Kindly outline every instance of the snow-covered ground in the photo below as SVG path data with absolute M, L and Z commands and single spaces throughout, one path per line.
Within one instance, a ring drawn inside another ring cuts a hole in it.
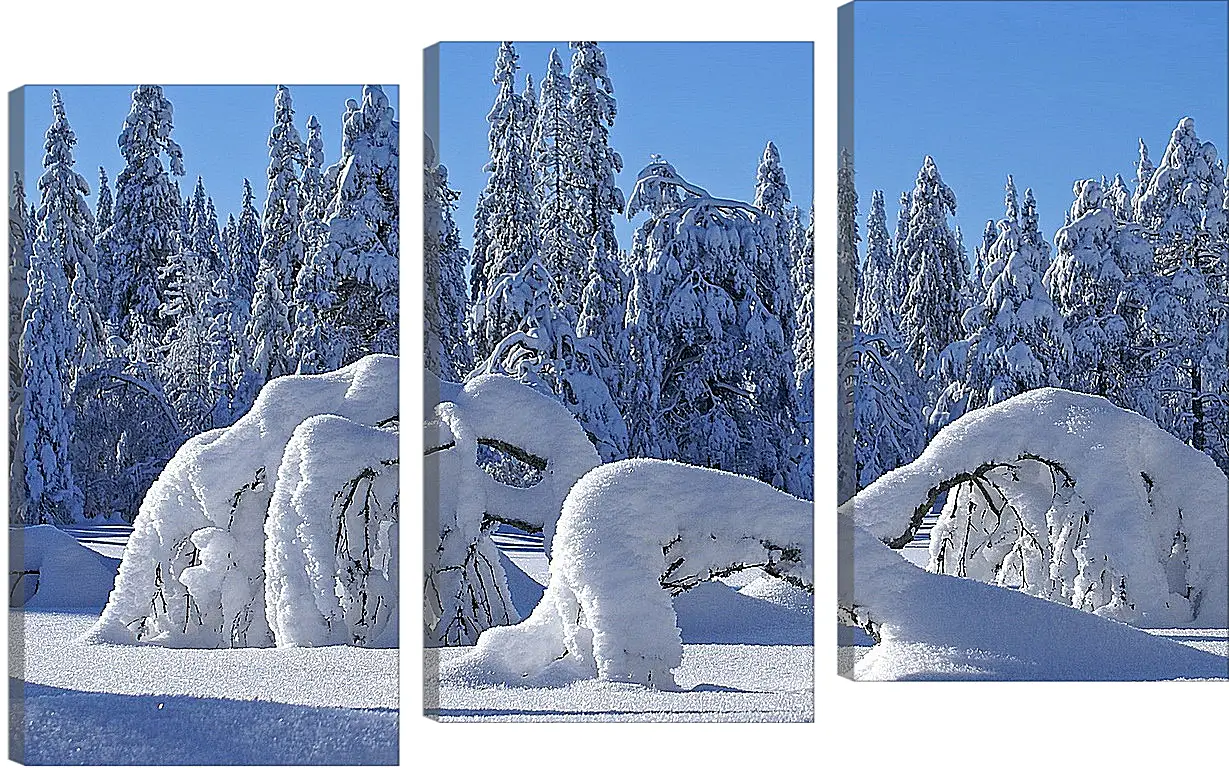
M 10 661 L 11 702 L 10 723 L 15 752 L 30 764 L 396 764 L 399 710 L 398 650 L 344 646 L 211 650 L 86 643 L 82 639 L 99 618 L 102 602 L 91 608 L 10 611 L 10 629 L 15 630 Z M 128 527 L 120 526 L 70 529 L 69 533 L 88 548 L 114 556 L 121 553 Z M 56 604 L 55 594 L 42 594 L 41 601 Z M 59 583 L 40 579 L 42 589 Z
M 676 721 L 715 721 L 806 722 L 814 719 L 813 689 L 814 685 L 813 607 L 809 595 L 779 580 L 744 571 L 720 582 L 704 583 L 674 599 L 684 643 L 683 661 L 675 676 L 680 691 L 662 691 L 634 684 L 585 680 L 558 687 L 521 687 L 505 685 L 477 685 L 439 673 L 473 649 L 463 648 L 427 649 L 423 667 L 427 714 L 442 721 Z M 492 536 L 501 551 L 513 601 L 520 614 L 528 616 L 542 593 L 550 572 L 540 538 L 503 527 Z

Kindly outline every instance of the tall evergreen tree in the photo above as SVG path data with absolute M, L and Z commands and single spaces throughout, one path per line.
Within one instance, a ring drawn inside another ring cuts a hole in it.
M 340 367 L 371 353 L 398 354 L 399 196 L 399 155 L 398 126 L 386 96 L 377 84 L 364 86 L 361 106 L 350 99 L 343 122 L 342 152 L 337 171 L 339 186 L 328 212 L 328 239 L 314 263 L 320 274 L 333 279 L 328 304 L 316 310 L 325 347 L 320 351 L 325 371 Z
M 473 367 L 473 356 L 465 335 L 464 319 L 467 300 L 464 275 L 468 254 L 461 245 L 459 232 L 453 217 L 460 194 L 448 186 L 447 169 L 438 162 L 434 146 L 429 137 L 424 136 L 424 278 L 426 295 L 424 305 L 424 347 L 426 367 L 442 379 L 448 381 L 460 381 Z
M 170 174 L 183 175 L 182 150 L 171 138 L 174 110 L 159 86 L 141 85 L 133 92 L 131 109 L 118 141 L 126 165 L 117 179 L 113 225 L 99 236 L 101 246 L 99 283 L 107 322 L 127 343 L 127 356 L 136 361 L 151 362 L 168 324 L 157 313 L 164 300 L 166 286 L 159 281 L 159 273 L 180 247 L 179 227 L 181 202 L 178 191 L 162 162 L 163 154 L 168 158 Z
M 582 204 L 586 222 L 577 231 L 582 243 L 590 243 L 594 234 L 599 234 L 604 240 L 604 251 L 612 256 L 619 251 L 613 225 L 613 216 L 623 212 L 625 205 L 623 194 L 616 185 L 615 176 L 623 167 L 621 156 L 609 146 L 609 132 L 616 118 L 617 108 L 613 86 L 608 74 L 605 56 L 596 42 L 572 42 L 571 83 L 571 111 L 574 116 L 580 149 L 578 164 Z
M 770 140 L 766 146 L 757 171 L 754 205 L 765 213 L 776 229 L 775 248 L 766 252 L 764 261 L 756 265 L 757 279 L 767 289 L 761 297 L 769 304 L 770 311 L 781 319 L 786 344 L 792 346 L 795 333 L 793 310 L 797 303 L 791 273 L 792 256 L 789 225 L 786 212 L 790 202 L 790 193 L 784 170 L 781 165 L 779 153 L 775 145 Z
M 41 201 L 36 214 L 44 246 L 53 249 L 68 282 L 68 299 L 67 310 L 71 323 L 70 367 L 66 380 L 70 393 L 80 373 L 96 364 L 102 356 L 103 331 L 96 292 L 97 278 L 97 256 L 93 240 L 95 223 L 91 209 L 85 198 L 89 193 L 88 183 L 74 169 L 73 149 L 77 140 L 68 121 L 59 91 L 53 91 L 52 106 L 55 118 L 46 135 L 44 164 L 45 172 L 38 181 Z
M 1127 323 L 1118 312 L 1119 299 L 1126 285 L 1128 265 L 1121 258 L 1123 240 L 1116 200 L 1107 197 L 1099 182 L 1091 179 L 1076 182 L 1073 188 L 1075 198 L 1069 213 L 1070 222 L 1055 234 L 1057 254 L 1044 279 L 1045 286 L 1064 317 L 1065 327 L 1072 343 L 1072 363 L 1064 385 L 1076 390 L 1108 397 L 1121 405 L 1129 362 Z
M 969 410 L 997 403 L 1034 388 L 1059 385 L 1071 357 L 1071 346 L 1061 315 L 1054 306 L 1043 283 L 1044 252 L 1038 248 L 1034 217 L 1018 209 L 1013 182 L 1008 176 L 1005 218 L 998 223 L 999 233 L 989 256 L 991 265 L 1002 265 L 988 286 L 985 298 L 963 315 L 965 338 L 944 351 L 942 365 L 960 377 L 944 390 L 930 418 L 932 433 Z M 1027 190 L 1025 211 L 1030 211 L 1031 190 Z
M 113 199 L 107 174 L 104 167 L 100 165 L 99 170 L 100 175 L 95 220 L 97 233 L 101 233 L 111 226 L 113 222 Z
M 899 305 L 892 301 L 891 278 L 893 258 L 890 236 L 888 232 L 882 191 L 876 189 L 872 194 L 872 203 L 867 222 L 867 244 L 866 255 L 862 271 L 862 285 L 857 297 L 855 319 L 864 332 L 870 334 L 880 333 L 887 328 L 899 328 Z
M 648 370 L 634 370 L 635 377 L 652 377 L 652 382 L 627 382 L 627 390 L 658 394 L 659 400 L 633 412 L 635 418 L 657 419 L 657 446 L 644 446 L 667 457 L 753 476 L 795 493 L 809 492 L 795 463 L 797 435 L 792 350 L 785 345 L 780 321 L 760 298 L 754 265 L 764 258 L 763 250 L 776 249 L 774 228 L 760 210 L 743 202 L 718 198 L 681 178 L 671 165 L 658 157 L 640 173 L 628 206 L 630 216 L 645 210 L 650 218 L 636 231 L 632 255 L 640 267 L 627 315 L 639 334 L 631 345 L 631 357 L 652 364 Z M 638 441 L 650 431 L 641 423 L 629 428 Z M 652 342 L 643 325 L 645 314 L 655 322 Z
M 856 467 L 855 402 L 856 370 L 858 361 L 854 349 L 857 328 L 855 314 L 856 300 L 861 284 L 857 244 L 860 240 L 857 221 L 858 198 L 854 181 L 854 170 L 850 153 L 843 147 L 838 168 L 837 201 L 837 314 L 838 396 L 840 405 L 837 422 L 838 504 L 850 498 L 856 490 L 857 476 Z
M 278 277 L 280 292 L 287 307 L 287 317 L 293 331 L 294 316 L 292 310 L 295 277 L 304 263 L 304 248 L 301 236 L 302 220 L 299 169 L 305 162 L 305 148 L 294 122 L 293 100 L 287 86 L 278 85 L 275 98 L 274 121 L 268 140 L 269 151 L 268 184 L 262 222 L 263 241 L 260 253 L 262 269 L 268 266 Z M 281 348 L 267 350 L 277 359 L 272 368 L 294 371 L 290 338 L 280 339 Z
M 960 293 L 968 263 L 962 262 L 946 217 L 956 213 L 956 197 L 950 188 L 944 183 L 932 158 L 926 156 L 911 196 L 908 226 L 897 257 L 904 263 L 908 280 L 908 289 L 902 304 L 902 329 L 908 352 L 913 358 L 919 374 L 926 380 L 935 374 L 940 353 L 952 342 L 963 336 L 960 326 Z
M 471 293 L 474 300 L 469 321 L 469 330 L 477 359 L 486 359 L 497 344 L 520 327 L 522 318 L 506 314 L 507 307 L 490 302 L 493 285 L 502 275 L 517 274 L 538 250 L 536 206 L 534 202 L 529 140 L 524 131 L 526 108 L 524 100 L 514 88 L 518 57 L 511 42 L 503 42 L 500 47 L 493 79 L 499 90 L 488 117 L 490 160 L 484 169 L 489 175 L 476 212 Z
M 538 204 L 538 235 L 542 260 L 555 283 L 552 287 L 556 305 L 575 322 L 578 318 L 589 252 L 577 231 L 587 228 L 581 174 L 581 148 L 575 118 L 571 110 L 571 82 L 563 73 L 562 64 L 556 51 L 551 50 L 546 78 L 542 81 L 539 108 L 532 138 L 532 164 L 535 196 Z
M 9 204 L 9 324 L 8 329 L 9 351 L 9 493 L 10 521 L 16 523 L 25 519 L 26 501 L 25 479 L 22 459 L 24 444 L 22 436 L 24 420 L 24 373 L 21 343 L 23 324 L 22 316 L 28 293 L 28 272 L 35 232 L 33 218 L 26 200 L 23 179 L 19 171 L 14 171 Z
M 264 383 L 252 366 L 255 345 L 259 340 L 249 335 L 248 330 L 252 320 L 260 264 L 259 255 L 263 242 L 259 213 L 256 209 L 250 182 L 244 179 L 240 216 L 234 227 L 230 255 L 230 267 L 227 272 L 230 282 L 228 293 L 230 304 L 232 337 L 236 340 L 230 375 L 236 387 L 234 409 L 236 413 L 244 413 L 254 401 L 260 385 Z M 280 328 L 280 325 L 266 323 L 266 327 Z M 265 298 L 266 306 L 272 298 Z

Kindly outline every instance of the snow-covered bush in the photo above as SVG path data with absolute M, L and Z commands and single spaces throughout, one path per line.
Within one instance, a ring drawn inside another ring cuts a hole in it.
M 398 468 L 397 432 L 328 414 L 307 419 L 296 428 L 283 454 L 267 523 L 265 602 L 269 624 L 279 644 L 309 646 L 339 644 L 397 646 Z
M 653 459 L 633 459 L 599 466 L 579 480 L 565 499 L 556 531 L 549 586 L 531 616 L 520 625 L 489 629 L 450 673 L 468 678 L 509 683 L 552 684 L 587 678 L 637 683 L 667 689 L 674 687 L 673 671 L 682 661 L 682 644 L 672 597 L 705 581 L 757 566 L 810 592 L 813 572 L 812 505 L 757 480 L 715 470 Z
M 176 647 L 233 647 L 332 642 L 382 644 L 381 629 L 389 619 L 395 627 L 395 609 L 376 606 L 395 597 L 396 472 L 385 470 L 396 456 L 397 359 L 372 355 L 336 372 L 311 376 L 287 376 L 266 384 L 249 413 L 228 429 L 209 431 L 191 439 L 176 453 L 145 497 L 122 561 L 114 591 L 92 635 L 105 642 L 161 644 Z M 321 525 L 337 536 L 333 552 L 321 551 Z M 300 559 L 287 558 L 297 548 Z
M 843 561 L 852 565 L 847 573 L 851 581 L 840 584 L 838 610 L 842 622 L 862 627 L 877 643 L 854 667 L 851 675 L 858 680 L 1148 680 L 1186 678 L 1225 678 L 1227 673 L 1224 656 L 1203 651 L 1068 607 L 972 580 L 924 572 L 876 540 L 876 536 L 850 519 L 846 511 L 838 516 Z
M 543 534 L 548 556 L 563 500 L 575 481 L 599 463 L 599 455 L 569 411 L 553 399 L 505 376 L 482 375 L 462 386 L 440 381 L 428 372 L 427 391 L 440 393 L 424 436 L 427 458 L 428 497 L 434 496 L 438 503 L 425 505 L 426 530 L 440 530 L 438 547 L 425 561 L 424 629 L 427 646 L 472 644 L 486 628 L 520 620 L 508 593 L 506 577 L 490 534 L 500 522 Z M 482 449 L 492 449 L 510 455 L 535 470 L 536 484 L 518 487 L 496 481 L 478 461 Z
M 1121 409 L 1099 397 L 1045 387 L 964 416 L 941 431 L 916 461 L 883 476 L 842 507 L 855 520 L 893 548 L 910 542 L 925 515 L 946 494 L 942 515 L 932 532 L 929 570 L 990 582 L 1143 627 L 1192 623 L 1223 627 L 1229 602 L 1229 554 L 1225 548 L 1229 483 L 1211 459 L 1174 438 L 1146 418 Z

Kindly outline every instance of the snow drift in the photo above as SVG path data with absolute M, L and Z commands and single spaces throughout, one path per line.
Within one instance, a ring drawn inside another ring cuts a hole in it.
M 897 548 L 911 540 L 924 517 L 945 492 L 948 496 L 939 521 L 932 532 L 929 570 L 971 578 L 1011 588 L 1139 626 L 1172 626 L 1189 623 L 1223 627 L 1229 618 L 1229 552 L 1226 548 L 1229 480 L 1206 455 L 1189 447 L 1140 415 L 1115 407 L 1103 398 L 1045 387 L 968 414 L 942 430 L 916 461 L 883 476 L 844 505 L 841 510 L 879 539 Z
M 491 628 L 482 634 L 474 651 L 461 658 L 446 674 L 473 681 L 518 684 L 558 684 L 585 678 L 637 683 L 662 688 L 674 688 L 673 670 L 681 664 L 683 648 L 672 596 L 710 579 L 754 567 L 811 591 L 813 570 L 812 505 L 754 479 L 710 469 L 651 459 L 631 459 L 601 466 L 587 473 L 568 493 L 558 523 L 547 591 L 529 618 L 516 626 Z
M 72 536 L 50 525 L 10 528 L 10 605 L 28 610 L 96 610 L 105 604 L 115 578 L 115 560 L 104 557 L 82 545 Z
M 472 644 L 486 628 L 520 620 L 508 591 L 506 575 L 490 535 L 500 522 L 531 532 L 542 531 L 548 557 L 564 497 L 579 478 L 599 463 L 599 456 L 573 415 L 556 401 L 505 375 L 484 375 L 461 386 L 440 381 L 428 371 L 427 393 L 438 392 L 438 403 L 430 403 L 434 418 L 426 423 L 426 476 L 428 480 L 425 531 L 438 531 L 438 546 L 425 554 L 424 632 L 427 646 Z M 510 454 L 539 471 L 540 479 L 530 487 L 516 487 L 496 481 L 479 463 L 480 445 Z
M 380 644 L 397 641 L 382 630 L 396 627 L 397 476 L 396 472 L 397 358 L 374 354 L 331 374 L 280 377 L 266 384 L 250 412 L 229 428 L 203 433 L 184 444 L 147 493 L 134 524 L 111 597 L 92 634 L 96 640 L 123 643 L 150 643 L 178 647 L 231 647 L 329 643 Z
M 1120 623 L 1015 591 L 975 581 L 922 571 L 845 515 L 840 513 L 838 525 L 845 563 L 852 562 L 852 585 L 842 584 L 839 613 L 844 623 L 860 626 L 878 640 L 874 648 L 857 663 L 852 676 L 860 680 L 1146 680 L 1229 677 L 1229 664 L 1224 657 L 1201 651 Z

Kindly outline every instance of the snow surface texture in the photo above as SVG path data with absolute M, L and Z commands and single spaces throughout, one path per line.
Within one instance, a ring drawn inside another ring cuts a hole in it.
M 93 644 L 82 640 L 97 615 L 28 610 L 11 614 L 11 624 L 22 636 L 21 665 L 11 673 L 25 681 L 24 690 L 13 691 L 12 749 L 23 747 L 26 764 L 69 764 L 86 762 L 119 765 L 224 764 L 384 764 L 396 762 L 398 707 L 398 650 L 335 646 L 315 648 L 235 649 L 202 650 L 139 645 Z
M 564 502 L 555 539 L 549 584 L 544 596 L 529 618 L 517 626 L 492 628 L 481 635 L 474 651 L 440 674 L 476 683 L 505 683 L 517 685 L 566 685 L 584 678 L 637 683 L 668 690 L 677 687 L 672 671 L 682 663 L 683 648 L 672 596 L 710 579 L 754 566 L 810 590 L 812 579 L 812 505 L 756 480 L 715 470 L 651 459 L 633 459 L 599 466 L 576 483 Z
M 520 620 L 508 591 L 507 579 L 491 534 L 501 521 L 527 531 L 542 531 L 548 557 L 565 494 L 582 475 L 599 464 L 599 456 L 579 424 L 560 403 L 510 378 L 496 375 L 479 376 L 462 386 L 440 382 L 428 372 L 428 390 L 440 391 L 440 402 L 434 406 L 434 419 L 426 424 L 427 477 L 438 479 L 435 509 L 426 509 L 428 531 L 438 522 L 439 545 L 425 560 L 424 632 L 427 646 L 473 644 L 484 629 Z M 516 452 L 541 466 L 541 480 L 530 487 L 515 487 L 497 482 L 478 463 L 479 444 Z
M 853 543 L 846 553 L 853 563 L 852 592 L 841 591 L 840 612 L 844 623 L 859 625 L 879 641 L 854 667 L 853 676 L 860 680 L 1146 680 L 1229 677 L 1229 660 L 1095 615 L 981 582 L 924 572 L 879 541 L 872 533 L 841 512 L 839 519 L 841 541 Z
M 916 461 L 883 476 L 843 506 L 841 511 L 878 538 L 898 548 L 911 540 L 923 517 L 945 490 L 947 503 L 932 533 L 929 569 L 1006 586 L 1127 623 L 1155 627 L 1195 623 L 1202 626 L 1226 626 L 1229 597 L 1226 477 L 1208 457 L 1182 443 L 1142 416 L 1115 407 L 1103 398 L 1049 388 L 1035 390 L 964 416 L 940 432 Z
M 30 610 L 96 610 L 105 604 L 115 578 L 115 561 L 97 554 L 79 543 L 70 535 L 49 524 L 11 529 L 10 604 Z
M 202 433 L 181 448 L 145 496 L 111 596 L 92 634 L 97 641 L 208 648 L 339 642 L 376 645 L 397 640 L 380 637 L 380 627 L 395 626 L 396 473 L 387 462 L 396 458 L 395 432 L 380 436 L 377 427 L 395 423 L 397 415 L 397 358 L 374 355 L 327 375 L 282 377 L 265 385 L 251 411 L 230 428 Z M 334 536 L 341 526 L 349 540 L 344 549 L 321 551 L 321 535 Z M 355 611 L 356 592 L 365 580 L 372 606 Z M 366 494 L 362 505 L 331 497 L 338 493 Z M 369 541 L 351 569 L 357 540 Z M 366 527 L 352 518 L 370 515 Z M 340 619 L 343 626 L 320 628 Z M 375 605 L 382 598 L 384 614 Z

